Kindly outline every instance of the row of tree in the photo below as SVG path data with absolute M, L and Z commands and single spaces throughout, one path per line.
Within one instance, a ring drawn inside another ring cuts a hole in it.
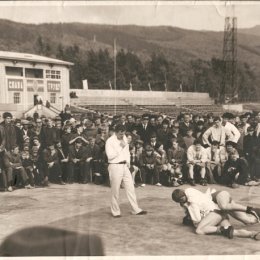
M 116 55 L 116 89 L 121 90 L 126 90 L 130 89 L 139 91 L 143 90 L 164 91 L 185 91 L 208 92 L 212 98 L 219 99 L 222 88 L 223 81 L 224 65 L 222 60 L 214 57 L 210 60 L 203 60 L 199 59 L 191 60 L 186 64 L 177 64 L 172 60 L 167 59 L 162 53 L 152 53 L 148 59 L 143 60 L 136 54 L 128 50 L 120 49 Z M 83 88 L 82 81 L 87 78 L 89 89 L 115 89 L 114 78 L 114 54 L 112 50 L 105 49 L 82 51 L 79 46 L 64 46 L 61 44 L 53 48 L 49 42 L 44 42 L 40 36 L 36 43 L 36 50 L 38 54 L 50 56 L 54 56 L 59 59 L 75 63 L 71 68 L 71 88 Z M 240 100 L 253 100 L 257 98 L 256 78 L 250 66 L 246 63 L 239 63 L 237 67 L 237 88 L 236 92 Z

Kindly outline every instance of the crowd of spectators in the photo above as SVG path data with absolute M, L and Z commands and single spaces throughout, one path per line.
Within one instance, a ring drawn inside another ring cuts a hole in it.
M 114 132 L 114 127 L 119 124 L 123 125 L 129 145 L 131 160 L 130 170 L 136 187 L 144 187 L 148 184 L 159 186 L 177 186 L 187 183 L 193 186 L 199 184 L 204 186 L 215 183 L 235 188 L 241 185 L 258 185 L 260 177 L 260 113 L 246 113 L 238 116 L 228 113 L 216 117 L 211 114 L 201 116 L 190 113 L 180 114 L 177 118 L 160 115 L 145 114 L 138 116 L 131 114 L 116 116 L 101 114 L 81 115 L 78 120 L 72 115 L 69 106 L 65 111 L 55 118 L 48 118 L 34 114 L 33 118 L 15 119 L 10 112 L 3 113 L 3 121 L 0 125 L 0 185 L 2 190 L 10 192 L 18 188 L 33 188 L 41 186 L 47 186 L 51 183 L 65 184 L 80 183 L 85 184 L 91 182 L 98 184 L 109 185 L 108 166 L 105 150 L 105 142 Z

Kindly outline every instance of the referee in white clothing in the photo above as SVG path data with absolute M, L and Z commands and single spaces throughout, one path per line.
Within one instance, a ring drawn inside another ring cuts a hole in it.
M 115 132 L 106 142 L 105 148 L 108 159 L 109 166 L 108 167 L 111 189 L 112 194 L 111 203 L 111 210 L 113 217 L 120 217 L 121 215 L 119 205 L 119 195 L 121 182 L 123 181 L 126 192 L 127 197 L 132 207 L 132 214 L 139 215 L 144 215 L 148 213 L 139 208 L 137 202 L 133 180 L 131 174 L 129 170 L 130 164 L 130 156 L 129 147 L 125 133 L 126 129 L 124 125 L 118 124 L 115 128 Z

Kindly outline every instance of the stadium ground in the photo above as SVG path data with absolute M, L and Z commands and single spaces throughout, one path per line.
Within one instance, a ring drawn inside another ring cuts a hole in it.
M 251 239 L 245 239 L 237 238 L 230 240 L 221 236 L 197 236 L 190 227 L 185 227 L 181 224 L 183 212 L 179 206 L 171 201 L 171 195 L 173 188 L 150 186 L 136 189 L 139 205 L 150 213 L 146 216 L 135 216 L 130 214 L 130 208 L 123 189 L 121 191 L 121 203 L 122 217 L 118 219 L 111 218 L 109 206 L 110 189 L 104 186 L 75 184 L 63 186 L 53 184 L 46 188 L 37 188 L 33 190 L 17 190 L 11 193 L 0 193 L 1 204 L 0 211 L 0 243 L 8 235 L 24 227 L 39 225 L 45 225 L 63 228 L 74 231 L 92 233 L 100 235 L 103 241 L 106 255 L 111 256 L 129 256 L 144 255 L 148 256 L 175 255 L 260 255 L 260 243 Z M 244 204 L 260 206 L 260 187 L 241 187 L 235 190 L 211 184 L 212 188 L 228 190 L 236 200 Z M 260 230 L 260 224 L 246 228 Z M 243 225 L 232 219 L 236 227 L 242 227 Z M 207 188 L 198 185 L 197 188 L 203 191 Z M 183 188 L 189 186 L 184 184 Z

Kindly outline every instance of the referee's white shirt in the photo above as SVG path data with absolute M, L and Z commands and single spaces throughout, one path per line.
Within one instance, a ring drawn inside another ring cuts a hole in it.
M 124 134 L 123 140 L 118 140 L 118 139 L 115 133 L 109 138 L 107 139 L 105 147 L 107 158 L 108 156 L 108 163 L 113 163 L 115 164 L 120 162 L 125 161 L 128 163 L 130 163 L 130 156 L 129 147 L 126 136 Z M 124 148 L 122 148 L 120 144 L 122 142 L 123 142 L 126 144 Z

